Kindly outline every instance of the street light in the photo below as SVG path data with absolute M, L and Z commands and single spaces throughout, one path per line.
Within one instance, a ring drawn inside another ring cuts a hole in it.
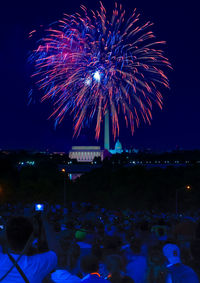
M 193 188 L 189 185 L 187 185 L 186 188 L 187 191 L 191 191 L 192 189 Z
M 61 171 L 64 175 L 64 185 L 63 189 L 64 201 L 64 209 L 66 206 L 66 173 L 65 175 L 66 171 L 65 168 L 62 168 Z
M 176 189 L 176 215 L 178 215 L 178 192 L 183 189 L 185 189 L 187 191 L 191 191 L 192 189 L 191 185 L 187 185 L 178 189 Z

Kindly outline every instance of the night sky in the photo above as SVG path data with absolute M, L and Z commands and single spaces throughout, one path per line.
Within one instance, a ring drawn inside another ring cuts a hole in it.
M 28 104 L 28 93 L 32 86 L 32 82 L 29 77 L 30 67 L 27 62 L 28 53 L 34 48 L 34 42 L 28 39 L 29 32 L 42 26 L 47 27 L 51 23 L 61 18 L 64 12 L 71 14 L 80 10 L 80 5 L 83 4 L 92 9 L 99 8 L 99 1 L 75 0 L 71 1 L 67 0 L 40 0 L 16 1 L 1 1 L 0 36 L 0 78 L 1 82 L 0 95 L 0 149 L 22 149 L 33 150 L 68 151 L 72 145 L 103 145 L 103 138 L 102 134 L 98 144 L 94 139 L 95 133 L 93 124 L 90 128 L 85 128 L 78 139 L 72 139 L 72 118 L 68 116 L 62 124 L 55 129 L 53 120 L 47 119 L 52 109 L 50 103 L 42 103 L 36 98 L 35 103 Z M 198 1 L 170 1 L 120 0 L 126 10 L 137 8 L 141 15 L 141 23 L 150 20 L 155 24 L 152 29 L 157 36 L 158 40 L 166 40 L 168 45 L 164 46 L 165 53 L 175 70 L 167 73 L 170 80 L 171 90 L 162 92 L 164 97 L 164 107 L 161 112 L 155 104 L 153 110 L 153 118 L 151 127 L 142 123 L 132 137 L 129 130 L 122 129 L 119 138 L 124 147 L 147 148 L 158 150 L 167 150 L 174 149 L 178 146 L 184 149 L 200 149 L 200 114 L 199 110 L 200 98 L 199 80 L 200 76 L 199 61 L 199 26 L 199 16 Z M 103 4 L 109 9 L 114 5 L 114 1 L 104 0 Z

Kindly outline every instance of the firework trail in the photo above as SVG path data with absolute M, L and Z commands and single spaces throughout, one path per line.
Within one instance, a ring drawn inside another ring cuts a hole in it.
M 141 119 L 150 124 L 152 117 L 152 104 L 156 103 L 161 109 L 163 102 L 162 96 L 157 87 L 163 86 L 169 89 L 169 81 L 162 68 L 171 67 L 170 63 L 161 50 L 156 47 L 166 42 L 155 40 L 155 36 L 150 29 L 152 23 L 139 24 L 139 15 L 135 10 L 127 20 L 122 5 L 115 4 L 112 16 L 108 19 L 104 5 L 100 2 L 100 11 L 88 11 L 86 7 L 81 6 L 81 13 L 70 15 L 64 14 L 64 18 L 48 29 L 44 38 L 39 41 L 38 45 L 29 58 L 36 68 L 33 75 L 36 79 L 36 83 L 44 92 L 42 100 L 53 99 L 54 109 L 50 117 L 55 117 L 56 124 L 61 122 L 67 112 L 74 115 L 74 135 L 79 135 L 83 124 L 88 120 L 96 119 L 96 140 L 100 134 L 101 124 L 107 111 L 109 111 L 112 123 L 112 132 L 115 139 L 119 132 L 119 113 L 123 115 L 127 127 L 130 127 L 132 134 Z M 35 30 L 28 35 L 32 37 Z

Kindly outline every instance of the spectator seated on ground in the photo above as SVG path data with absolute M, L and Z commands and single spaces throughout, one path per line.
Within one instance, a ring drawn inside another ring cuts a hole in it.
M 115 283 L 135 283 L 135 281 L 130 277 L 125 274 L 125 266 L 124 266 L 122 258 L 118 255 L 111 255 L 106 258 L 106 266 L 109 273 L 109 274 L 107 277 L 110 282 Z
M 199 283 L 199 280 L 197 275 L 192 268 L 188 266 L 181 263 L 180 254 L 180 250 L 178 246 L 174 244 L 166 244 L 163 248 L 163 253 L 166 258 L 167 258 L 168 262 L 167 268 L 168 272 L 165 283 L 172 283 L 176 282 L 181 283 Z
M 107 276 L 108 272 L 105 264 L 106 260 L 109 255 L 113 255 L 113 254 L 122 256 L 124 264 L 125 264 L 126 260 L 124 255 L 124 251 L 120 248 L 122 248 L 122 241 L 120 237 L 118 236 L 105 236 L 105 237 L 102 242 L 102 256 L 100 266 L 100 271 L 103 276 Z
M 85 229 L 80 229 L 75 232 L 75 237 L 77 241 L 78 246 L 79 245 L 81 252 L 81 257 L 85 255 L 90 253 L 91 251 L 92 245 L 86 241 L 87 233 Z
M 94 255 L 90 254 L 83 257 L 82 256 L 81 263 L 81 268 L 83 276 L 81 282 L 88 283 L 97 283 L 95 282 L 101 283 L 108 282 L 108 281 L 102 278 L 99 273 L 99 263 L 98 259 Z
M 106 236 L 104 239 L 103 244 L 103 248 L 104 256 L 113 254 L 117 254 L 121 255 L 122 253 L 121 249 L 122 245 L 122 241 L 120 237 L 118 236 Z
M 165 259 L 164 255 L 162 253 L 162 247 L 161 245 L 157 245 L 155 246 L 154 246 L 149 249 L 148 260 L 147 280 L 148 283 L 164 283 L 165 281 L 167 270 L 166 271 Z
M 82 258 L 83 257 L 91 253 L 92 245 L 86 242 L 86 237 L 87 233 L 86 230 L 82 229 L 75 231 L 75 239 L 80 249 L 80 254 L 76 267 L 76 273 L 79 274 L 80 274 L 81 271 L 80 266 L 80 262 Z
M 69 283 L 77 283 L 81 281 L 81 280 L 78 276 L 74 275 L 74 272 L 76 268 L 77 261 L 80 255 L 80 248 L 76 242 L 70 236 L 68 237 L 62 238 L 60 241 L 60 250 L 58 254 L 58 268 L 51 275 L 51 279 L 53 282 L 60 283 L 64 282 Z
M 37 246 L 35 249 L 33 254 L 33 250 L 31 247 L 33 241 L 36 236 L 34 233 L 34 229 L 33 225 L 30 220 L 24 217 L 12 217 L 8 222 L 6 226 L 6 238 L 9 246 L 7 253 L 0 253 L 0 281 L 5 282 L 23 282 L 38 283 L 42 282 L 43 278 L 56 267 L 57 263 L 57 257 L 54 251 L 48 251 L 48 246 L 46 238 L 44 229 L 40 220 L 39 230 L 38 228 L 39 233 L 37 236 Z M 27 255 L 31 252 L 33 255 Z M 16 269 L 16 261 L 18 266 Z
M 131 277 L 134 281 L 136 283 L 144 283 L 145 281 L 147 270 L 147 257 L 141 254 L 142 242 L 140 241 L 141 240 L 136 238 L 132 240 L 130 244 L 130 248 L 132 252 L 132 255 L 129 255 L 128 262 L 126 267 L 126 271 L 127 275 Z

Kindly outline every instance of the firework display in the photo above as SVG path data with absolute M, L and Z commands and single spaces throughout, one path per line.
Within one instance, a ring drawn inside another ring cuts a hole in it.
M 100 135 L 101 125 L 107 111 L 109 113 L 112 124 L 112 131 L 114 138 L 119 135 L 119 117 L 124 117 L 127 127 L 130 127 L 132 134 L 141 119 L 150 124 L 152 117 L 152 104 L 156 103 L 162 109 L 163 99 L 158 87 L 163 86 L 169 89 L 169 82 L 163 68 L 172 66 L 164 55 L 162 50 L 158 49 L 159 45 L 165 43 L 164 41 L 156 41 L 154 33 L 150 29 L 152 22 L 139 24 L 139 15 L 135 9 L 131 16 L 127 17 L 121 5 L 116 4 L 111 16 L 109 17 L 102 3 L 100 1 L 100 9 L 96 11 L 88 11 L 86 7 L 81 6 L 81 12 L 73 15 L 64 14 L 63 19 L 48 28 L 44 37 L 39 41 L 36 49 L 32 52 L 30 59 L 34 66 L 35 70 L 33 75 L 39 88 L 43 91 L 42 101 L 49 99 L 53 101 L 53 110 L 51 117 L 55 118 L 56 123 L 61 123 L 66 113 L 72 114 L 74 121 L 74 135 L 79 135 L 83 124 L 89 120 L 96 119 L 96 140 Z M 31 38 L 35 31 L 29 34 Z

